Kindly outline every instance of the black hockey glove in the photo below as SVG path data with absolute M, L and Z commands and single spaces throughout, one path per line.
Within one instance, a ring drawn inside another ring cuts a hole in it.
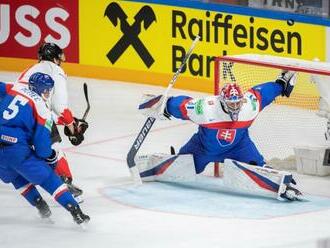
M 297 74 L 296 72 L 291 71 L 287 71 L 283 70 L 275 82 L 282 85 L 283 89 L 282 92 L 282 96 L 284 96 L 289 97 L 293 89 L 296 82 Z
M 84 139 L 84 135 L 81 133 L 75 131 L 75 132 L 73 135 L 67 126 L 65 126 L 64 131 L 65 134 L 68 138 L 72 145 L 77 146 L 81 144 Z
M 82 134 L 77 134 L 73 136 L 68 136 L 69 140 L 70 141 L 72 145 L 77 146 L 81 144 L 84 139 L 84 135 Z
M 87 122 L 85 120 L 74 118 L 77 128 L 79 132 L 79 133 L 84 134 L 86 130 L 87 130 L 89 126 Z
M 77 146 L 81 144 L 84 139 L 84 134 L 88 127 L 88 123 L 86 121 L 75 118 L 74 119 L 74 131 L 73 135 L 67 126 L 65 126 L 64 130 L 64 134 L 69 137 L 68 138 L 72 145 Z
M 49 157 L 45 159 L 46 163 L 53 169 L 55 169 L 57 164 L 58 158 L 58 153 L 53 149 L 52 148 L 52 153 Z

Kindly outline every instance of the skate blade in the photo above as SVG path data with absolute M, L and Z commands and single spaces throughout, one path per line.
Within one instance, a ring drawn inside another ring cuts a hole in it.
M 83 230 L 86 231 L 88 229 L 88 225 L 89 221 L 88 219 L 87 221 L 85 221 L 77 225 Z

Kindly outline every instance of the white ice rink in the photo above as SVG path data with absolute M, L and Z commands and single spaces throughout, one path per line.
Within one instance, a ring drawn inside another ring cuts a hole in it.
M 56 204 L 43 192 L 51 206 L 53 223 L 46 223 L 41 220 L 36 212 L 11 186 L 0 183 L 0 248 L 75 248 L 108 248 L 185 247 L 190 248 L 215 247 L 219 248 L 230 247 L 276 248 L 291 247 L 316 247 L 321 248 L 330 247 L 330 178 L 297 175 L 297 180 L 307 200 L 303 202 L 287 202 L 229 194 L 221 191 L 220 179 L 205 177 L 193 184 L 178 185 L 161 183 L 151 183 L 136 187 L 132 183 L 126 163 L 126 155 L 145 119 L 136 109 L 143 93 L 163 93 L 163 88 L 116 82 L 70 77 L 68 84 L 72 109 L 78 117 L 82 115 L 86 106 L 82 89 L 83 82 L 87 82 L 90 96 L 91 110 L 87 119 L 90 125 L 87 131 L 84 143 L 80 146 L 74 147 L 64 138 L 63 144 L 74 175 L 75 183 L 83 188 L 85 202 L 80 206 L 92 218 L 85 231 L 74 224 L 70 214 Z M 142 148 L 140 153 L 169 152 L 169 146 L 173 145 L 178 149 L 197 128 L 192 123 L 174 121 L 156 122 Z M 0 72 L 0 81 L 12 81 L 17 77 L 17 73 Z M 203 94 L 195 93 L 185 92 L 194 96 Z M 173 90 L 173 95 L 184 91 Z

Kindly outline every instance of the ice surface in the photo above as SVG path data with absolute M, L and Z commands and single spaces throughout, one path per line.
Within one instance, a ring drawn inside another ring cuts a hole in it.
M 123 247 L 232 247 L 320 247 L 320 240 L 330 238 L 330 178 L 297 175 L 297 180 L 303 192 L 307 194 L 307 202 L 284 203 L 273 200 L 226 194 L 217 188 L 220 183 L 213 178 L 202 179 L 192 184 L 179 185 L 160 183 L 151 183 L 137 187 L 133 185 L 127 168 L 125 159 L 127 152 L 145 120 L 137 111 L 137 106 L 143 93 L 162 93 L 164 88 L 83 78 L 70 77 L 68 86 L 72 108 L 78 117 L 82 115 L 86 107 L 82 88 L 83 82 L 87 82 L 90 94 L 91 110 L 87 119 L 90 125 L 83 145 L 73 148 L 64 136 L 63 144 L 75 178 L 75 183 L 83 188 L 85 201 L 82 205 L 83 210 L 92 217 L 87 230 L 82 230 L 73 223 L 70 215 L 47 196 L 47 200 L 51 205 L 54 224 L 46 223 L 39 218 L 36 211 L 25 202 L 11 186 L 0 183 L 0 248 L 25 248 L 92 247 L 96 248 Z M 141 153 L 169 152 L 169 145 L 179 148 L 197 128 L 193 124 L 174 120 L 156 123 L 141 149 Z M 17 77 L 17 73 L 0 72 L 0 81 L 12 81 Z M 190 94 L 194 96 L 203 94 L 180 91 L 173 89 L 173 94 Z

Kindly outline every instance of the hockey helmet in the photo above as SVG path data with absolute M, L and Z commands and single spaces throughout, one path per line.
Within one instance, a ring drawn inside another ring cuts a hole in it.
M 228 83 L 230 84 L 225 84 L 220 93 L 220 102 L 224 109 L 230 116 L 233 121 L 237 121 L 238 119 L 238 115 L 240 111 L 243 104 L 243 94 L 241 88 L 235 83 Z
M 44 60 L 54 62 L 54 59 L 58 60 L 60 62 L 64 61 L 63 56 L 64 56 L 64 52 L 63 51 L 59 46 L 54 43 L 44 43 L 39 47 L 38 54 L 38 59 L 39 61 Z
M 28 85 L 30 90 L 33 91 L 43 98 L 44 100 L 48 99 L 50 91 L 51 91 L 54 86 L 54 82 L 52 78 L 47 74 L 36 72 L 30 76 Z

